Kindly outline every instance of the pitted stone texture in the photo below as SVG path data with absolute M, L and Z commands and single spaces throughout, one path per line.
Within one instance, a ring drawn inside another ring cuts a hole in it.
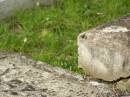
M 23 56 L 21 56 L 17 54 L 10 54 L 0 53 L 0 97 L 116 97 L 112 90 L 108 85 L 101 83 L 100 83 L 93 81 L 87 81 L 83 79 L 81 75 L 75 74 L 71 72 L 55 67 L 53 67 L 44 63 L 34 61 Z
M 121 78 L 125 78 L 129 76 L 130 76 L 130 15 L 127 16 L 114 22 L 113 22 L 107 25 L 102 26 L 88 31 L 80 34 L 78 38 L 78 50 L 79 58 L 78 56 L 79 67 L 83 68 L 83 69 L 86 73 L 86 74 L 90 75 L 95 78 L 102 79 L 106 81 L 113 81 Z
M 122 91 L 122 93 L 128 93 L 130 97 L 130 79 L 125 79 L 123 80 L 122 80 L 118 82 L 117 81 L 116 87 L 121 90 L 119 91 Z

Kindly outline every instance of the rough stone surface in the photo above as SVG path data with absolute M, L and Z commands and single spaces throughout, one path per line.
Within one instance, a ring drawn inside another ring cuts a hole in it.
M 83 79 L 81 75 L 75 74 L 71 72 L 55 67 L 53 67 L 44 63 L 34 61 L 18 54 L 14 54 L 0 53 L 0 97 L 117 97 L 110 87 L 108 85 L 94 81 L 88 81 Z
M 55 0 L 0 0 L 0 21 L 2 19 L 6 19 L 4 18 L 11 16 L 14 12 L 18 10 L 30 8 L 41 5 L 50 5 L 54 3 L 54 1 L 57 1 Z
M 119 90 L 120 88 L 120 92 L 121 91 L 124 93 L 128 93 L 126 94 L 130 93 L 130 79 L 126 79 L 122 80 L 118 82 L 117 82 L 116 86 Z M 129 95 L 130 97 L 130 94 Z
M 130 76 L 130 15 L 128 15 L 124 17 L 109 24 L 101 26 L 80 34 L 78 38 L 78 50 L 79 58 L 78 56 L 79 67 L 83 68 L 83 69 L 86 73 L 86 74 L 90 75 L 95 78 L 102 79 L 106 81 L 112 81 L 117 80 L 121 78 L 125 78 L 129 76 Z

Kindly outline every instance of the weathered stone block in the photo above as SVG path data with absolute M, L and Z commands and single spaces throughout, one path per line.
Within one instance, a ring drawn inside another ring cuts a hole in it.
M 52 66 L 42 62 L 37 62 L 31 59 L 29 59 L 24 56 L 22 56 L 18 54 L 14 54 L 2 53 L 0 51 L 0 97 L 117 97 L 114 92 L 113 92 L 111 87 L 109 87 L 109 85 L 101 83 L 94 81 L 88 81 L 83 79 L 81 75 L 70 72 L 57 67 L 52 67 Z
M 130 76 L 130 15 L 127 16 L 114 22 L 113 22 L 107 25 L 101 26 L 100 26 L 96 28 L 80 34 L 78 37 L 78 52 L 79 56 L 78 59 L 79 67 L 83 68 L 83 69 L 86 73 L 87 74 L 92 76 L 95 78 L 102 79 L 106 81 L 113 81 L 121 78 L 125 78 L 129 76 Z

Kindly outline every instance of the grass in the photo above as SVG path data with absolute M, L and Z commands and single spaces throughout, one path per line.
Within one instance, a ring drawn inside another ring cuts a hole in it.
M 18 52 L 26 54 L 30 56 L 34 59 L 43 61 L 53 65 L 62 67 L 76 72 L 80 72 L 77 65 L 78 65 L 77 60 L 77 38 L 78 34 L 91 28 L 101 24 L 109 22 L 114 19 L 122 16 L 130 12 L 130 0 L 65 0 L 61 0 L 61 1 L 50 7 L 42 7 L 44 6 L 37 7 L 33 9 L 19 12 L 15 13 L 17 14 L 9 20 L 5 22 L 1 22 L 0 25 L 0 49 L 1 51 Z

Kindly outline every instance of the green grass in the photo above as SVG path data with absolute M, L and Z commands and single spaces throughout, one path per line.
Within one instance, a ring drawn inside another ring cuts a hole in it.
M 77 66 L 78 65 L 77 60 L 77 42 L 76 44 L 78 34 L 91 28 L 101 24 L 109 22 L 114 19 L 122 16 L 130 12 L 130 0 L 64 0 L 60 0 L 61 1 L 60 3 L 56 3 L 54 6 L 50 7 L 37 7 L 33 9 L 25 11 L 17 12 L 16 15 L 9 20 L 5 22 L 1 22 L 0 25 L 0 50 L 3 51 L 20 52 L 26 54 L 30 56 L 36 60 L 40 60 L 56 66 L 64 67 L 63 68 L 78 72 L 80 71 Z

